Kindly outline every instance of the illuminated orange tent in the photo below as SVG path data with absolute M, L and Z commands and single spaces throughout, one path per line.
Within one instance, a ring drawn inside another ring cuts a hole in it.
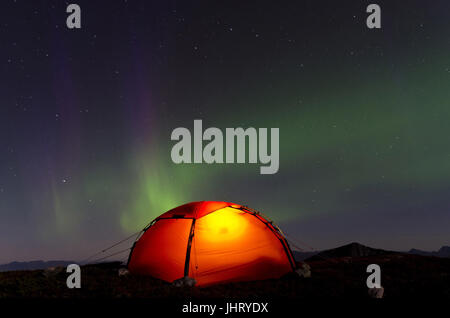
M 235 281 L 245 281 L 278 278 L 287 273 L 295 270 L 295 263 L 292 253 L 286 240 L 278 228 L 259 213 L 244 206 L 225 202 L 203 201 L 185 204 L 162 214 L 146 227 L 138 240 L 134 244 L 129 257 L 128 268 L 131 273 L 149 275 L 170 282 L 187 276 L 195 279 L 199 286 Z

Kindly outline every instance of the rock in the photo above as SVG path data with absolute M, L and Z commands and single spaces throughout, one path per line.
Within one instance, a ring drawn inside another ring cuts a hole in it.
M 306 278 L 311 277 L 311 270 L 309 265 L 305 263 L 302 263 L 296 271 L 299 277 L 304 277 Z
M 196 285 L 196 280 L 187 276 L 184 277 L 179 279 L 172 282 L 172 285 L 176 287 L 183 287 L 187 286 L 188 287 L 192 287 Z
M 125 276 L 129 275 L 129 273 L 128 269 L 124 268 L 120 268 L 118 271 L 118 275 L 121 276 Z
M 379 288 L 373 287 L 375 288 L 369 288 L 368 293 L 371 298 L 379 298 L 377 299 L 383 298 L 384 293 L 384 289 L 381 285 Z

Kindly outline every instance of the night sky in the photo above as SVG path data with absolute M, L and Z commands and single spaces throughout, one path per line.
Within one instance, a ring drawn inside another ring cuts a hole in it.
M 373 31 L 366 27 L 366 1 L 92 1 L 74 0 L 82 9 L 82 29 L 70 31 L 66 26 L 66 1 L 3 0 L 0 7 L 0 260 L 65 259 L 79 260 L 142 228 L 164 211 L 190 201 L 217 200 L 249 205 L 273 219 L 289 236 L 317 249 L 334 247 L 354 241 L 380 248 L 403 250 L 414 248 L 433 250 L 450 242 L 450 1 L 378 1 L 382 9 L 382 29 Z M 280 127 L 280 169 L 276 175 L 260 175 L 258 164 L 175 165 L 170 158 L 172 130 L 178 127 L 193 129 L 193 119 L 203 119 L 203 127 Z

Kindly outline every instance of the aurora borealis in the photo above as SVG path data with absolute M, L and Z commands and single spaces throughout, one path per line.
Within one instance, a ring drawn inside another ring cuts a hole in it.
M 37 259 L 80 259 L 144 227 L 154 218 L 169 209 L 190 201 L 213 200 L 236 202 L 259 210 L 272 219 L 291 237 L 319 249 L 333 247 L 353 241 L 381 248 L 404 250 L 415 248 L 433 250 L 450 242 L 450 110 L 450 4 L 445 1 L 409 1 L 407 7 L 400 1 L 378 1 L 382 9 L 382 30 L 370 30 L 365 27 L 367 3 L 362 1 L 262 1 L 214 3 L 205 1 L 108 1 L 108 6 L 96 1 L 76 1 L 82 8 L 82 30 L 68 30 L 65 26 L 65 3 L 58 1 L 7 1 L 0 5 L 0 150 L 0 262 Z M 202 119 L 205 127 L 280 127 L 280 169 L 275 175 L 260 175 L 256 165 L 175 165 L 170 158 L 172 130 L 178 127 L 192 127 L 194 119 Z

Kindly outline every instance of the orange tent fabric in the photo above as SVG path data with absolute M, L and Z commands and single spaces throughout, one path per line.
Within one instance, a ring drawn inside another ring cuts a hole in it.
M 203 201 L 185 204 L 169 211 L 154 220 L 135 243 L 129 257 L 128 268 L 131 273 L 149 275 L 170 282 L 186 276 L 196 279 L 198 286 L 205 286 L 218 283 L 278 278 L 291 271 L 295 270 L 295 262 L 287 241 L 277 227 L 257 212 L 243 206 L 226 202 Z

